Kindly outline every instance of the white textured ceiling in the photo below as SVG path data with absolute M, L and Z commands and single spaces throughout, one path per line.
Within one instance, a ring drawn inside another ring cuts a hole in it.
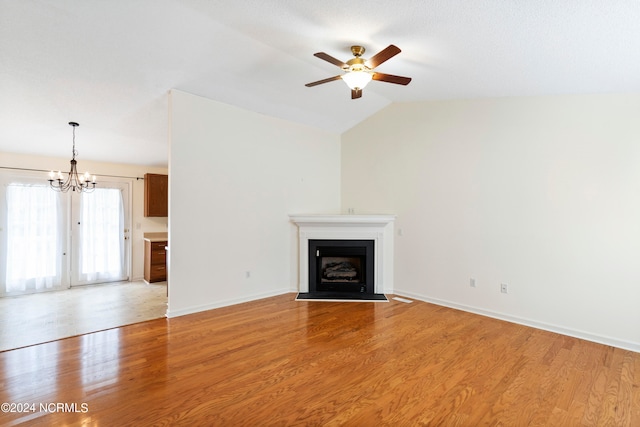
M 66 122 L 79 121 L 77 136 L 78 160 L 87 159 L 153 165 L 167 165 L 168 113 L 168 89 L 175 88 L 254 111 L 340 133 L 393 102 L 439 99 L 590 93 L 640 93 L 640 0 L 403 0 L 395 2 L 376 0 L 272 0 L 0 0 L 0 151 L 69 157 L 71 150 L 71 129 Z M 352 43 L 366 46 L 365 59 L 392 43 L 403 51 L 377 69 L 382 72 L 414 78 L 408 87 L 373 81 L 359 100 L 351 100 L 349 90 L 341 80 L 307 89 L 305 83 L 340 74 L 339 68 L 312 56 L 320 50 L 342 60 L 349 60 Z

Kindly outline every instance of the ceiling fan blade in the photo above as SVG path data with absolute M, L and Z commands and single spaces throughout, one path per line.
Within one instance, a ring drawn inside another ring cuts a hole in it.
M 341 79 L 341 77 L 343 76 L 340 75 L 336 76 L 313 82 L 305 84 L 306 87 L 311 87 L 325 83 L 331 82 L 332 81 Z
M 401 51 L 397 46 L 393 45 L 389 45 L 389 46 L 378 53 L 365 62 L 368 68 L 372 69 L 378 66 L 389 59 L 401 52 Z
M 336 65 L 341 68 L 345 68 L 349 67 L 343 62 L 323 52 L 319 52 L 314 54 L 314 56 Z
M 376 72 L 374 72 L 372 78 L 374 80 L 398 84 L 403 85 L 408 85 L 412 79 L 408 77 L 393 75 Z
M 351 99 L 356 99 L 361 98 L 362 94 L 362 89 L 352 89 L 351 94 Z

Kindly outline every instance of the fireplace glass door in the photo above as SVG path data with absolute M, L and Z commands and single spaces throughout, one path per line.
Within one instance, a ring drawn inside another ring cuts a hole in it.
M 310 292 L 338 292 L 361 293 L 373 293 L 373 241 L 349 240 L 310 240 L 310 277 L 309 288 Z

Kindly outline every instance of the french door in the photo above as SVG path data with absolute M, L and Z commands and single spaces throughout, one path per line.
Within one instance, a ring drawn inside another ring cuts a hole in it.
M 19 179 L 10 179 L 3 177 L 0 192 L 0 284 L 0 295 L 13 295 L 50 290 L 62 289 L 68 286 L 68 270 L 64 268 L 67 243 L 65 232 L 68 221 L 68 210 L 64 208 L 66 199 L 60 194 L 49 189 L 40 182 L 23 177 Z
M 93 193 L 57 193 L 42 183 L 42 177 L 18 176 L 0 174 L 0 295 L 12 295 L 67 288 L 71 286 L 128 280 L 130 267 L 130 244 L 129 235 L 130 209 L 129 182 L 103 182 Z
M 106 182 L 90 193 L 71 194 L 71 208 L 70 285 L 74 286 L 128 280 L 129 276 L 129 217 L 128 212 L 129 196 L 127 183 Z

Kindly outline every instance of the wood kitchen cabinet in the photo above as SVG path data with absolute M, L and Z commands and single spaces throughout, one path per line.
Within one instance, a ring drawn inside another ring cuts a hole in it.
M 168 217 L 168 175 L 154 174 L 144 174 L 144 217 Z
M 166 268 L 166 251 L 167 241 L 155 241 L 145 240 L 144 255 L 144 280 L 150 283 L 164 281 L 167 279 Z

